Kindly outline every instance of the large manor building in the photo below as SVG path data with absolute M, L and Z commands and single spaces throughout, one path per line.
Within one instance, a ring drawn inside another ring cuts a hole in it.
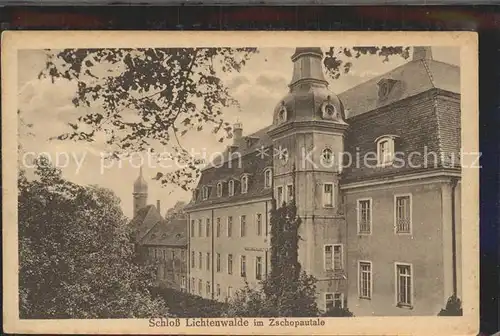
M 205 167 L 191 201 L 185 210 L 188 214 L 187 288 L 191 293 L 214 300 L 227 300 L 247 282 L 254 287 L 270 270 L 270 210 L 273 197 L 279 204 L 295 199 L 302 222 L 299 258 L 302 268 L 317 279 L 317 301 L 321 309 L 334 305 L 348 307 L 356 316 L 377 315 L 436 315 L 452 294 L 461 295 L 461 174 L 459 153 L 461 148 L 460 67 L 433 60 L 431 47 L 414 47 L 411 59 L 403 65 L 339 94 L 330 90 L 322 66 L 323 53 L 320 48 L 297 48 L 291 60 L 292 76 L 288 94 L 275 104 L 272 124 L 252 134 L 243 135 L 243 125 L 237 123 L 234 128 L 234 143 L 228 147 L 221 160 Z

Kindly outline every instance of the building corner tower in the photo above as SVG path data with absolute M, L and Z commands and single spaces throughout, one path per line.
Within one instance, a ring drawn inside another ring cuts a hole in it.
M 319 309 L 326 309 L 327 304 L 339 300 L 344 301 L 346 287 L 345 266 L 345 220 L 342 210 L 342 203 L 339 191 L 339 181 L 341 169 L 341 154 L 344 150 L 344 137 L 348 126 L 345 119 L 343 106 L 337 95 L 328 89 L 328 83 L 324 76 L 322 64 L 323 54 L 320 48 L 297 48 L 292 56 L 293 72 L 288 94 L 276 105 L 273 117 L 273 125 L 269 131 L 275 153 L 273 166 L 274 180 L 274 196 L 278 203 L 290 201 L 294 196 L 298 214 L 302 220 L 300 232 L 299 259 L 303 270 L 312 275 L 318 280 L 317 287 L 318 303 Z

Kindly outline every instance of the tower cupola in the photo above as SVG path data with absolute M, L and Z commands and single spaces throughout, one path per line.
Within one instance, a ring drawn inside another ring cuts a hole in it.
M 344 108 L 337 95 L 328 88 L 329 84 L 324 75 L 323 62 L 323 53 L 321 48 L 313 47 L 301 47 L 296 49 L 291 58 L 293 65 L 293 73 L 291 81 L 289 85 L 289 93 L 279 101 L 274 111 L 273 121 L 273 125 L 277 127 L 288 122 L 303 122 L 320 120 L 339 123 L 344 123 Z
M 142 165 L 140 168 L 140 172 L 138 177 L 134 183 L 134 193 L 147 193 L 148 191 L 148 186 L 143 176 Z

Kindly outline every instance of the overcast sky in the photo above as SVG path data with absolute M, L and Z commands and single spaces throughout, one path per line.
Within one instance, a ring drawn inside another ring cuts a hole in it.
M 128 216 L 132 216 L 132 185 L 140 170 L 125 162 L 120 167 L 117 162 L 113 167 L 102 169 L 100 154 L 103 142 L 101 138 L 91 145 L 72 142 L 48 141 L 49 137 L 60 134 L 67 131 L 67 122 L 73 120 L 75 109 L 71 102 L 76 90 L 75 84 L 65 81 L 57 81 L 53 84 L 50 80 L 36 78 L 45 65 L 46 55 L 42 50 L 26 50 L 19 53 L 18 71 L 19 87 L 19 106 L 26 121 L 33 124 L 32 137 L 21 132 L 20 140 L 25 151 L 37 153 L 48 152 L 54 157 L 56 153 L 69 153 L 73 158 L 68 163 L 60 162 L 68 167 L 63 168 L 64 177 L 80 184 L 96 184 L 113 190 L 121 200 L 124 213 Z M 230 108 L 224 117 L 231 122 L 238 120 L 243 124 L 244 134 L 251 133 L 270 124 L 274 107 L 287 92 L 292 73 L 292 64 L 290 58 L 294 49 L 283 48 L 263 49 L 250 60 L 240 73 L 228 75 L 222 78 L 229 87 L 234 97 L 239 100 L 242 108 L 240 112 Z M 374 56 L 365 56 L 354 60 L 351 72 L 330 83 L 330 88 L 333 92 L 340 93 L 360 83 L 390 70 L 407 62 L 399 57 L 393 57 L 390 62 L 382 63 L 382 58 Z M 162 202 L 162 214 L 178 200 L 189 201 L 191 193 L 176 187 L 162 188 L 157 181 L 149 181 L 149 204 L 155 204 L 158 198 Z M 222 144 L 217 141 L 217 137 L 208 132 L 193 132 L 183 140 L 183 147 L 207 148 L 209 152 L 221 151 L 228 145 L 230 140 Z M 434 59 L 453 64 L 459 65 L 459 49 L 433 47 Z M 158 170 L 151 167 L 144 170 L 146 179 L 155 175 Z M 79 171 L 75 162 L 74 157 L 84 162 Z

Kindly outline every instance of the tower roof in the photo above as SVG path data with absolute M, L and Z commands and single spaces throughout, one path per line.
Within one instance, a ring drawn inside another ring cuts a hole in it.
M 142 172 L 142 165 L 140 168 L 140 172 L 138 177 L 134 183 L 134 193 L 147 193 L 148 189 L 148 187 L 147 183 L 144 178 Z

